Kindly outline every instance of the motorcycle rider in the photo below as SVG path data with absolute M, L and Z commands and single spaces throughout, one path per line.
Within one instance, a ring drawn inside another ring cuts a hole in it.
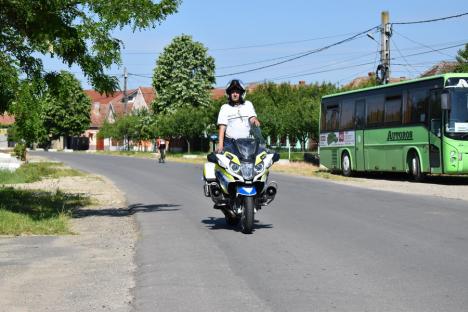
M 218 117 L 217 123 L 219 128 L 218 133 L 218 145 L 217 152 L 220 153 L 225 149 L 229 150 L 232 145 L 234 139 L 245 138 L 249 137 L 250 129 L 251 125 L 260 126 L 253 104 L 249 101 L 245 101 L 246 89 L 240 79 L 233 79 L 228 84 L 225 91 L 228 99 L 228 103 L 221 106 Z

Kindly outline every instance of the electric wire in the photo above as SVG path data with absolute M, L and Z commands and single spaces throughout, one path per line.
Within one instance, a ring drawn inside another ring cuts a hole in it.
M 396 25 L 403 25 L 416 24 L 434 22 L 439 21 L 456 18 L 468 15 L 468 12 L 467 12 L 459 14 L 445 17 L 444 17 L 426 20 L 417 21 L 405 22 L 397 22 L 391 23 L 389 24 Z
M 257 48 L 268 47 L 282 45 L 293 44 L 307 42 L 320 40 L 333 38 L 345 36 L 352 34 L 353 33 L 345 33 L 347 34 L 334 35 L 322 37 L 292 41 L 284 41 L 280 42 L 263 44 L 246 46 L 233 47 L 225 48 L 221 48 L 209 49 L 209 51 L 218 51 L 237 50 L 244 49 Z
M 271 78 L 264 78 L 264 79 L 252 82 L 253 83 L 259 83 L 266 80 L 269 81 L 273 81 L 300 77 L 313 75 L 316 74 L 341 70 L 358 67 L 373 64 L 373 62 L 368 62 L 362 63 L 342 67 L 334 68 L 330 68 L 326 70 L 322 70 L 304 73 L 298 74 L 284 75 Z M 423 52 L 415 53 L 404 56 L 390 58 L 390 60 L 395 60 L 408 57 L 421 55 L 424 54 L 432 53 L 435 51 L 425 51 Z M 458 44 L 456 45 L 450 45 L 452 46 L 442 48 L 436 50 L 445 50 L 457 47 L 464 45 L 465 44 Z M 405 66 L 409 66 L 406 63 Z
M 408 67 L 410 67 L 414 70 L 413 71 L 420 75 L 421 73 L 418 71 L 413 67 L 412 67 L 406 59 L 404 55 L 401 52 L 398 46 L 391 36 L 391 42 L 395 47 L 398 53 L 402 58 L 404 62 L 405 62 L 407 66 L 406 67 L 408 75 L 408 76 L 412 76 L 411 75 L 410 71 Z
M 301 55 L 284 60 L 283 61 L 255 68 L 238 72 L 214 76 L 218 78 L 235 75 L 256 71 L 276 66 L 302 58 L 309 55 L 323 51 L 335 46 L 354 40 L 367 33 L 378 28 L 378 26 L 375 26 L 367 30 L 356 34 L 352 36 L 342 40 L 326 46 L 309 51 Z
M 393 31 L 393 32 L 402 37 L 411 42 L 432 50 L 434 50 L 433 48 L 429 46 L 422 43 L 416 41 L 396 31 Z M 447 56 L 452 57 L 452 56 L 442 52 L 438 51 L 437 52 L 445 56 Z

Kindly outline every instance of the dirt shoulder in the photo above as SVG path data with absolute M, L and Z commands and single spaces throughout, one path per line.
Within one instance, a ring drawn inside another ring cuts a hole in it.
M 304 176 L 315 179 L 325 179 L 330 182 L 348 185 L 354 187 L 358 187 L 386 191 L 418 195 L 423 195 L 462 200 L 468 201 L 468 177 L 464 176 L 432 176 L 428 177 L 422 182 L 411 182 L 406 174 L 361 174 L 351 177 L 344 177 L 338 174 L 320 171 L 318 167 L 309 164 L 301 163 L 280 163 L 274 165 L 273 172 L 277 172 L 283 174 Z
M 134 219 L 127 209 L 126 201 L 122 192 L 109 180 L 103 177 L 94 175 L 49 179 L 29 184 L 18 185 L 14 187 L 52 191 L 59 190 L 66 193 L 78 193 L 92 197 L 94 205 L 79 209 L 76 217 L 71 220 L 71 227 L 75 235 L 61 236 L 38 236 L 0 237 L 0 311 L 125 311 L 130 311 L 132 298 L 130 292 L 134 285 L 133 275 L 135 270 L 134 257 L 137 234 L 137 227 Z

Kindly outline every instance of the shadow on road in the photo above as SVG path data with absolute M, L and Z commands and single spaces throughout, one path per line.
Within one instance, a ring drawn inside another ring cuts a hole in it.
M 241 230 L 240 226 L 231 226 L 226 223 L 225 218 L 209 217 L 208 218 L 201 221 L 202 223 L 207 225 L 207 227 L 211 230 L 233 230 L 238 232 L 242 231 Z M 255 220 L 254 223 L 253 231 L 257 230 L 258 229 L 269 229 L 273 228 L 273 224 L 265 224 L 261 223 L 257 220 Z
M 128 207 L 128 209 L 131 215 L 132 214 L 142 212 L 155 212 L 155 211 L 159 212 L 172 211 L 177 211 L 181 209 L 177 208 L 172 208 L 174 207 L 178 207 L 181 205 L 175 204 L 147 204 L 147 205 L 140 203 L 136 203 L 138 204 L 133 204 Z
M 181 205 L 169 204 L 152 204 L 146 205 L 139 203 L 137 204 L 133 204 L 125 208 L 112 208 L 96 210 L 92 209 L 79 209 L 74 212 L 73 217 L 76 218 L 80 218 L 92 216 L 104 216 L 119 217 L 123 217 L 143 212 L 144 213 L 153 212 L 176 211 L 180 209 L 171 207 L 179 207 Z

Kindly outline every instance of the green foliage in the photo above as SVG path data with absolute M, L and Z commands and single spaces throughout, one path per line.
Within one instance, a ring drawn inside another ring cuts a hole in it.
M 133 132 L 131 136 L 132 140 L 139 142 L 152 139 L 156 137 L 156 127 L 155 120 L 154 116 L 149 113 L 150 112 L 145 109 L 139 110 L 135 113 L 135 123 L 133 126 Z
M 97 136 L 99 139 L 108 138 L 117 138 L 118 136 L 119 135 L 115 132 L 116 130 L 116 128 L 114 123 L 110 123 L 106 120 L 105 120 L 98 133 Z
M 262 131 L 265 136 L 270 136 L 273 140 L 278 137 L 287 137 L 294 142 L 299 139 L 303 150 L 305 148 L 305 144 L 308 139 L 316 140 L 318 136 L 319 117 L 321 97 L 327 94 L 336 92 L 336 88 L 333 84 L 327 83 L 303 85 L 293 85 L 286 83 L 278 85 L 271 83 L 267 83 L 258 86 L 247 98 L 253 102 L 262 125 Z
M 22 161 L 25 161 L 26 159 L 26 145 L 21 143 L 17 143 L 14 148 L 14 150 L 13 150 L 16 157 Z
M 19 86 L 18 71 L 13 65 L 14 63 L 12 59 L 7 55 L 0 52 L 0 114 L 6 111 L 12 101 L 14 97 L 15 91 Z
M 15 115 L 15 123 L 11 128 L 12 139 L 17 142 L 25 142 L 26 146 L 31 146 L 35 142 L 44 142 L 47 138 L 47 133 L 43 123 L 43 111 L 45 103 L 45 99 L 43 95 L 46 91 L 45 84 L 29 80 L 23 80 L 20 84 L 17 90 L 15 98 L 11 105 L 10 110 Z
M 131 27 L 134 31 L 150 27 L 154 28 L 169 15 L 176 12 L 181 0 L 162 0 L 158 2 L 146 0 L 111 0 L 53 1 L 10 0 L 1 2 L 0 7 L 0 109 L 4 109 L 12 95 L 5 86 L 14 86 L 17 75 L 8 76 L 16 71 L 25 75 L 31 79 L 40 79 L 44 73 L 40 54 L 49 55 L 57 58 L 69 66 L 78 65 L 97 91 L 108 93 L 118 88 L 118 79 L 105 74 L 105 70 L 110 68 L 114 64 L 121 64 L 120 50 L 123 42 L 112 36 L 112 31 L 117 28 Z
M 70 73 L 63 71 L 62 72 L 47 75 L 46 80 L 42 82 L 38 80 L 23 80 L 17 90 L 15 98 L 11 105 L 10 110 L 15 117 L 15 123 L 12 127 L 12 133 L 14 133 L 14 140 L 18 142 L 24 141 L 28 147 L 35 143 L 45 143 L 51 139 L 55 139 L 61 136 L 70 136 L 82 134 L 89 127 L 90 121 L 90 100 L 84 93 L 78 80 Z
M 0 235 L 10 235 L 33 234 L 41 235 L 62 234 L 67 234 L 71 233 L 69 227 L 69 220 L 72 214 L 73 210 L 91 204 L 90 199 L 79 194 L 67 194 L 59 191 L 55 192 L 48 192 L 33 190 L 21 190 L 10 188 L 0 188 Z
M 157 61 L 157 65 L 154 71 L 153 78 L 153 85 L 158 95 L 153 105 L 155 112 L 162 112 L 173 111 L 179 108 L 188 106 L 197 107 L 207 107 L 210 102 L 210 91 L 215 81 L 214 73 L 215 67 L 215 62 L 213 58 L 207 54 L 207 50 L 201 43 L 193 41 L 191 36 L 186 35 L 182 35 L 175 38 L 164 50 Z
M 142 141 L 154 139 L 156 136 L 156 125 L 155 117 L 146 110 L 145 109 L 137 111 L 133 114 L 121 116 L 113 123 L 105 121 L 98 134 L 98 138 L 113 138 L 121 141 L 125 140 L 132 141 L 135 143 L 139 143 Z
M 182 107 L 173 112 L 169 112 L 158 116 L 156 129 L 158 136 L 170 138 L 184 138 L 188 145 L 188 151 L 190 154 L 190 140 L 202 136 L 207 129 L 208 121 L 208 116 L 205 111 L 194 107 Z
M 458 63 L 455 69 L 454 68 L 454 72 L 463 73 L 468 73 L 468 43 L 466 43 L 464 49 L 460 49 L 457 54 L 456 59 Z
M 24 164 L 19 168 L 13 172 L 6 170 L 0 170 L 0 184 L 8 184 L 25 183 L 29 183 L 41 180 L 43 178 L 56 178 L 64 176 L 75 176 L 82 175 L 78 170 L 63 167 L 60 163 L 44 162 L 40 162 L 38 163 L 30 163 Z
M 44 127 L 49 136 L 53 139 L 57 139 L 61 136 L 77 136 L 84 132 L 90 125 L 90 113 L 91 101 L 84 93 L 79 81 L 71 74 L 62 70 L 59 74 L 51 74 L 46 77 L 49 86 L 48 91 L 45 97 L 45 101 L 43 109 L 43 117 Z

